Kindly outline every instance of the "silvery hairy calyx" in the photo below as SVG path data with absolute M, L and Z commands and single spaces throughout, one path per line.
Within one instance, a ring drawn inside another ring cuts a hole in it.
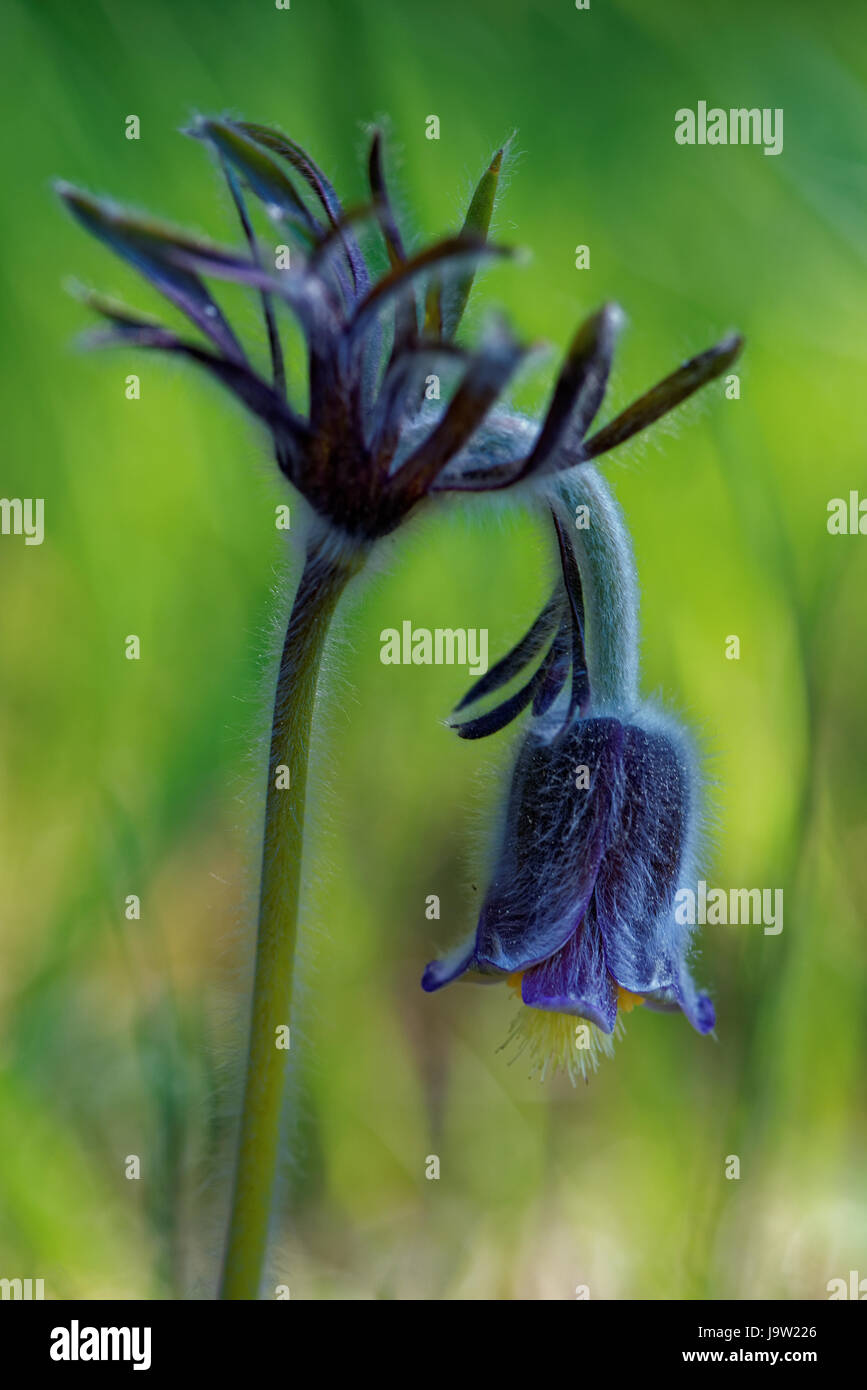
M 516 504 L 551 507 L 560 541 L 564 578 L 521 650 L 495 669 L 507 680 L 537 656 L 541 661 L 526 690 L 468 724 L 463 734 L 491 732 L 532 701 L 534 709 L 509 796 L 500 856 L 475 939 L 451 964 L 429 968 L 428 989 L 464 970 L 518 979 L 527 1014 L 590 1021 L 600 1037 L 610 1036 L 618 1010 L 636 1002 L 683 1009 L 700 1030 L 711 1026 L 711 1006 L 690 984 L 685 942 L 671 930 L 668 909 L 672 885 L 685 871 L 695 830 L 695 780 L 685 739 L 674 727 L 639 707 L 636 694 L 635 586 L 625 529 L 590 461 L 624 443 L 727 369 L 742 345 L 734 335 L 684 364 L 594 434 L 589 431 L 604 396 L 621 315 L 606 305 L 578 328 L 540 422 L 511 410 L 503 395 L 527 352 L 500 317 L 491 320 L 471 347 L 457 336 L 478 265 L 511 254 L 487 238 L 506 148 L 497 151 L 475 189 L 461 229 L 418 249 L 407 246 L 388 196 L 380 132 L 371 135 L 367 172 L 370 197 L 347 210 L 322 171 L 300 146 L 274 129 L 227 119 L 198 119 L 188 133 L 208 148 L 231 194 L 242 232 L 241 249 L 215 244 L 61 183 L 57 191 L 83 226 L 138 269 L 192 323 L 190 338 L 93 292 L 83 296 L 105 322 L 90 342 L 180 355 L 217 378 L 268 431 L 279 472 L 306 503 L 305 555 L 277 671 L 265 805 L 258 934 L 246 1078 L 221 1296 L 232 1300 L 258 1297 L 277 1162 L 286 1055 L 273 1039 L 290 1022 L 309 742 L 321 655 L 337 603 L 378 539 L 394 531 L 435 494 L 509 492 Z M 263 370 L 240 340 L 209 287 L 220 281 L 248 287 L 260 301 L 268 364 Z M 307 359 L 303 382 L 287 381 L 280 317 L 285 310 L 301 325 Z M 584 489 L 598 512 L 583 548 L 569 531 L 569 505 Z M 580 803 L 568 790 L 573 763 L 589 766 L 590 784 Z M 249 195 L 263 205 L 272 237 L 257 236 Z M 428 400 L 425 383 L 433 372 L 443 383 L 442 399 Z

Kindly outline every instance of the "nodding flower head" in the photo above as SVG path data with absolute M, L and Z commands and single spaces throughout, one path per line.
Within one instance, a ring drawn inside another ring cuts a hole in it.
M 84 297 L 111 325 L 90 341 L 177 353 L 209 371 L 269 429 L 278 466 L 337 540 L 362 547 L 396 527 L 425 497 L 434 492 L 498 490 L 566 468 L 619 444 L 724 370 L 740 346 L 732 337 L 686 364 L 585 443 L 584 435 L 604 395 L 618 315 L 612 305 L 590 318 L 576 334 L 541 426 L 496 405 L 525 353 L 503 322 L 492 325 L 473 352 L 455 342 L 478 262 L 509 253 L 487 239 L 505 148 L 496 153 L 476 188 L 460 232 L 410 253 L 388 199 L 380 133 L 374 133 L 368 160 L 369 201 L 345 211 L 326 175 L 296 143 L 269 127 L 223 119 L 199 119 L 189 132 L 210 146 L 226 178 L 246 242 L 243 253 L 215 245 L 60 183 L 57 190 L 83 225 L 139 270 L 194 324 L 201 337 L 191 340 L 96 293 Z M 269 372 L 258 372 L 205 282 L 214 279 L 248 286 L 260 296 L 270 356 Z M 306 344 L 308 402 L 303 412 L 288 390 L 276 307 L 286 305 L 299 322 Z M 278 253 L 256 241 L 244 190 L 259 198 L 282 237 Z M 378 227 L 389 267 L 377 278 L 359 236 L 367 222 Z M 427 402 L 425 384 L 434 368 L 445 376 L 443 399 Z M 286 267 L 283 235 L 292 243 Z
M 654 1010 L 681 1010 L 700 1033 L 712 1031 L 716 1017 L 710 999 L 696 989 L 689 970 L 690 928 L 679 923 L 674 908 L 678 888 L 694 880 L 696 843 L 700 832 L 700 781 L 690 741 L 676 721 L 640 701 L 638 693 L 637 593 L 628 535 L 615 502 L 594 469 L 577 469 L 551 497 L 562 575 L 553 595 L 522 642 L 475 684 L 459 708 L 483 699 L 533 668 L 518 691 L 493 709 L 455 726 L 463 737 L 478 738 L 498 730 L 532 702 L 533 716 L 521 742 L 508 794 L 492 878 L 473 937 L 446 958 L 428 965 L 422 984 L 430 992 L 465 974 L 502 978 L 518 991 L 523 1005 L 509 1038 L 542 1073 L 561 1066 L 574 1078 L 597 1066 L 599 1050 L 609 1052 L 623 1014 L 642 1004 Z M 580 508 L 588 508 L 587 527 L 575 528 Z
M 523 1006 L 516 1032 L 531 1046 L 537 1064 L 562 1064 L 571 1074 L 595 1064 L 595 1047 L 607 1047 L 621 1013 L 643 1003 L 658 1009 L 682 1009 L 698 1032 L 708 1032 L 715 1025 L 711 1000 L 696 991 L 686 965 L 689 929 L 675 923 L 674 896 L 689 868 L 695 831 L 696 789 L 692 760 L 679 732 L 657 718 L 639 713 L 629 723 L 612 716 L 574 718 L 565 726 L 549 713 L 530 729 L 522 742 L 509 792 L 495 868 L 472 942 L 451 958 L 429 965 L 422 984 L 434 991 L 467 971 L 502 976 L 519 989 Z

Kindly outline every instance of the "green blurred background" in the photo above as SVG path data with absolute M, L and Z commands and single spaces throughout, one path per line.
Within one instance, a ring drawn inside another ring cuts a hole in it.
M 89 316 L 62 288 L 70 274 L 152 311 L 157 298 L 58 209 L 49 182 L 58 175 L 225 240 L 237 240 L 231 207 L 200 147 L 176 133 L 196 109 L 278 124 L 313 151 L 350 204 L 362 197 L 363 122 L 389 118 L 392 182 L 413 242 L 455 226 L 488 154 L 517 126 L 516 158 L 496 215 L 497 235 L 532 250 L 531 263 L 485 274 L 464 330 L 472 340 L 487 304 L 502 304 L 524 334 L 563 347 L 582 314 L 615 297 L 630 316 L 605 415 L 733 326 L 747 334 L 738 402 L 721 388 L 605 465 L 634 531 L 642 589 L 645 687 L 688 717 L 707 755 L 717 820 L 705 877 L 722 886 L 784 887 L 785 931 L 706 927 L 696 974 L 717 1001 L 717 1039 L 700 1039 L 680 1017 L 632 1013 L 625 1038 L 588 1086 L 535 1082 L 498 1050 L 516 1006 L 505 990 L 419 991 L 423 964 L 473 925 L 492 810 L 511 737 L 461 744 L 441 723 L 468 683 L 460 669 L 382 667 L 378 635 L 385 626 L 487 626 L 494 656 L 519 636 L 547 588 L 548 542 L 531 516 L 475 505 L 432 511 L 380 553 L 332 643 L 317 743 L 305 911 L 304 983 L 295 1020 L 283 1195 L 267 1285 L 288 1282 L 294 1298 L 569 1299 L 582 1284 L 597 1298 L 825 1298 L 827 1280 L 867 1269 L 864 1175 L 867 942 L 865 538 L 827 535 L 827 501 L 867 484 L 865 17 L 859 4 L 740 0 L 711 8 L 685 0 L 595 0 L 587 13 L 566 1 L 295 0 L 286 13 L 264 0 L 117 0 L 80 4 L 7 0 L 3 86 L 6 190 L 2 218 L 3 496 L 45 496 L 45 545 L 0 538 L 2 941 L 0 948 L 0 1276 L 44 1277 L 48 1297 L 212 1297 L 225 1213 L 252 942 L 263 734 L 275 637 L 297 569 L 272 524 L 281 489 L 258 432 L 207 380 L 158 357 L 78 354 L 69 346 Z M 785 151 L 675 146 L 674 111 L 699 102 L 785 109 Z M 520 404 L 542 408 L 555 357 L 520 383 Z M 228 296 L 237 325 L 262 352 L 255 301 Z M 142 661 L 124 660 L 126 634 L 141 636 Z M 128 372 L 142 376 L 141 401 L 123 398 Z M 575 244 L 591 245 L 591 270 L 574 269 Z M 128 893 L 141 895 L 142 920 L 124 920 Z M 425 896 L 441 895 L 442 920 L 425 920 Z M 740 635 L 741 660 L 724 659 L 727 635 Z M 425 1156 L 436 1153 L 442 1178 L 425 1181 Z M 141 140 L 123 138 L 130 113 L 141 117 Z M 430 113 L 441 117 L 439 143 L 423 134 Z M 143 1162 L 139 1182 L 123 1175 L 130 1154 Z

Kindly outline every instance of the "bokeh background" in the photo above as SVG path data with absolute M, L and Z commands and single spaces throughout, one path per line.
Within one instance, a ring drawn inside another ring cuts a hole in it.
M 530 264 L 487 272 L 474 295 L 465 333 L 477 334 L 486 305 L 503 305 L 523 334 L 552 343 L 552 358 L 520 381 L 518 403 L 540 410 L 560 351 L 583 314 L 614 297 L 629 315 L 606 415 L 733 326 L 747 334 L 739 401 L 726 400 L 721 382 L 669 424 L 605 464 L 634 532 L 642 589 L 645 689 L 683 713 L 698 733 L 714 785 L 715 831 L 705 875 L 715 885 L 785 889 L 785 929 L 705 928 L 697 974 L 718 1004 L 717 1039 L 699 1039 L 682 1018 L 632 1013 L 626 1037 L 588 1086 L 536 1082 L 499 1050 L 516 1005 L 506 991 L 459 988 L 426 998 L 417 985 L 425 961 L 471 927 L 484 884 L 484 851 L 512 736 L 461 744 L 441 722 L 468 684 L 460 669 L 381 666 L 379 630 L 398 625 L 488 627 L 493 656 L 520 634 L 548 588 L 549 542 L 530 515 L 478 506 L 433 510 L 379 555 L 332 641 L 318 728 L 305 909 L 304 983 L 295 1020 L 284 1182 L 267 1285 L 288 1282 L 294 1298 L 570 1299 L 579 1284 L 603 1298 L 825 1298 L 827 1280 L 867 1269 L 865 1084 L 867 827 L 864 798 L 867 538 L 827 534 L 827 501 L 867 486 L 867 342 L 865 334 L 867 24 L 859 4 L 739 0 L 711 8 L 683 0 L 597 0 L 583 13 L 567 0 L 295 0 L 287 13 L 262 0 L 7 2 L 2 86 L 5 194 L 0 212 L 4 495 L 45 497 L 46 543 L 0 538 L 0 905 L 0 1276 L 44 1277 L 48 1297 L 213 1297 L 227 1194 L 251 953 L 263 734 L 275 637 L 298 566 L 273 527 L 281 489 L 258 432 L 207 380 L 158 357 L 79 354 L 70 345 L 89 317 L 63 290 L 69 275 L 165 313 L 145 285 L 63 216 L 49 187 L 58 175 L 225 240 L 237 241 L 231 206 L 201 148 L 177 132 L 197 109 L 278 124 L 312 150 L 350 204 L 362 196 L 363 123 L 388 118 L 392 180 L 409 240 L 454 228 L 490 151 L 517 127 L 516 151 L 495 220 L 499 237 L 531 249 Z M 674 110 L 707 103 L 785 109 L 785 149 L 677 147 Z M 263 352 L 255 302 L 228 296 L 236 323 Z M 124 660 L 126 634 L 141 636 L 142 660 Z M 123 397 L 128 372 L 142 376 L 141 401 Z M 124 920 L 128 893 L 141 895 L 141 921 Z M 590 244 L 591 270 L 574 269 L 576 244 Z M 141 117 L 141 140 L 124 139 L 126 115 Z M 440 895 L 441 921 L 425 920 L 425 898 Z M 741 637 L 740 661 L 724 659 L 728 635 Z M 427 1155 L 440 1156 L 440 1181 L 425 1180 Z M 441 140 L 424 139 L 430 113 L 441 117 Z M 726 1156 L 740 1157 L 740 1180 L 725 1180 Z M 124 1177 L 134 1153 L 143 1177 Z

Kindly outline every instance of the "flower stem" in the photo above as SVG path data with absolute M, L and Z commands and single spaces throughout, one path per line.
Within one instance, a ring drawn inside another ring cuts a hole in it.
M 638 625 L 638 589 L 631 539 L 622 514 L 606 482 L 594 468 L 583 464 L 558 483 L 554 495 L 567 533 L 570 537 L 580 573 L 587 623 L 587 660 L 590 688 L 596 713 L 610 708 L 629 713 L 638 702 L 639 648 Z M 576 528 L 576 507 L 586 507 L 588 525 Z
M 247 1066 L 235 1178 L 220 1297 L 227 1300 L 257 1299 L 266 1249 L 272 1193 L 277 1166 L 281 1114 L 285 1085 L 287 1047 L 278 1045 L 279 1030 L 289 1025 L 295 960 L 309 743 L 320 663 L 330 622 L 346 584 L 362 563 L 357 556 L 336 560 L 310 549 L 290 614 L 277 677 L 270 751 L 264 833 L 258 932 Z

